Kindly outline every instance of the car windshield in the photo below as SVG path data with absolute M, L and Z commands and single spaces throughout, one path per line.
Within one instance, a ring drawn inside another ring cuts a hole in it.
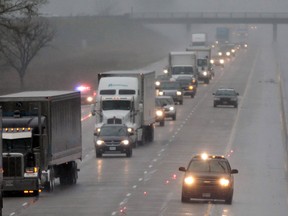
M 172 98 L 156 98 L 156 106 L 161 106 L 174 104 L 174 102 Z
M 197 66 L 200 67 L 207 66 L 208 64 L 208 60 L 206 59 L 198 59 L 197 62 Z
M 193 67 L 191 66 L 187 66 L 183 67 L 177 66 L 178 67 L 173 67 L 172 70 L 172 75 L 176 75 L 187 74 L 191 74 L 192 76 L 193 72 Z
M 229 168 L 228 163 L 222 160 L 215 160 L 211 159 L 213 160 L 193 160 L 190 164 L 188 170 L 188 171 L 195 172 L 205 172 L 222 173 L 227 173 L 229 172 Z
M 121 126 L 117 127 L 119 126 L 114 126 L 110 127 L 102 127 L 99 134 L 101 136 L 126 136 L 127 132 L 126 128 Z
M 180 83 L 176 82 L 162 82 L 161 84 L 161 88 L 164 89 L 171 90 L 175 89 L 179 89 L 181 88 Z
M 216 93 L 216 95 L 227 96 L 235 96 L 236 94 L 237 93 L 233 90 L 217 90 Z

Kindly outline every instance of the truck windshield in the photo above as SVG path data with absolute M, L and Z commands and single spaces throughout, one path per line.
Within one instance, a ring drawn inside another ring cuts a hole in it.
M 199 67 L 203 67 L 208 65 L 208 63 L 207 59 L 197 59 L 197 66 Z
M 191 66 L 176 66 L 178 67 L 173 67 L 172 70 L 172 75 L 180 75 L 184 74 L 193 75 L 193 67 Z
M 105 110 L 130 110 L 130 101 L 124 100 L 106 100 L 108 101 L 103 101 L 102 104 L 102 109 Z

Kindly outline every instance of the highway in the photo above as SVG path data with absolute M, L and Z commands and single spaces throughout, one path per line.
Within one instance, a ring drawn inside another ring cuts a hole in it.
M 268 29 L 262 28 L 251 39 L 253 43 L 247 50 L 241 50 L 233 60 L 226 65 L 224 69 L 216 68 L 216 75 L 209 85 L 200 84 L 195 98 L 186 97 L 183 105 L 177 105 L 177 121 L 167 120 L 164 127 L 155 126 L 155 142 L 134 148 L 132 159 L 119 155 L 100 158 L 95 157 L 93 142 L 94 119 L 89 114 L 90 106 L 83 106 L 82 136 L 83 142 L 83 159 L 79 164 L 80 169 L 78 183 L 73 186 L 62 187 L 57 181 L 54 193 L 42 192 L 38 198 L 32 197 L 4 197 L 3 216 L 17 215 L 26 216 L 80 216 L 114 216 L 191 216 L 241 216 L 245 215 L 262 216 L 286 216 L 288 211 L 287 156 L 285 140 L 286 131 L 281 112 L 281 99 L 279 75 L 282 69 L 288 66 L 284 48 L 272 43 L 272 35 L 266 34 Z M 183 174 L 177 170 L 181 166 L 186 166 L 192 155 L 203 152 L 225 155 L 229 160 L 232 167 L 240 171 L 235 176 L 234 196 L 232 205 L 226 205 L 220 202 L 181 203 L 181 187 Z M 238 109 L 230 107 L 221 107 L 213 108 L 213 92 L 219 87 L 233 87 L 240 93 L 240 101 Z M 281 50 L 281 58 L 277 59 L 277 49 Z M 163 66 L 159 62 L 157 70 Z M 258 40 L 259 35 L 263 36 Z M 284 88 L 288 87 L 287 83 Z

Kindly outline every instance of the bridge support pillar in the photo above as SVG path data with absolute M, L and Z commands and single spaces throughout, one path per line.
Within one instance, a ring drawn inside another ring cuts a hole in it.
M 189 44 L 190 44 L 191 40 L 191 38 L 192 32 L 191 34 L 192 25 L 187 23 L 186 26 L 186 37 Z
M 273 25 L 273 42 L 276 42 L 277 40 L 277 25 L 275 22 Z

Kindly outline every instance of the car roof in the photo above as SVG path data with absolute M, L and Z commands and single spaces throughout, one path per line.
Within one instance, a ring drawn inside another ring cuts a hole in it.
M 120 127 L 118 126 L 124 127 L 128 127 L 124 124 L 103 124 L 102 127 Z
M 235 89 L 233 88 L 218 88 L 217 91 L 219 90 L 220 91 L 235 91 Z
M 163 98 L 166 99 L 164 98 L 171 99 L 169 98 L 173 99 L 171 96 L 156 96 L 156 100 L 157 98 L 161 99 Z
M 227 157 L 226 159 L 225 156 L 221 155 L 219 155 L 205 154 L 207 155 L 207 159 L 211 159 L 222 160 L 228 161 Z M 190 160 L 196 160 L 200 159 L 203 160 L 203 154 L 199 154 L 192 156 L 192 159 Z

